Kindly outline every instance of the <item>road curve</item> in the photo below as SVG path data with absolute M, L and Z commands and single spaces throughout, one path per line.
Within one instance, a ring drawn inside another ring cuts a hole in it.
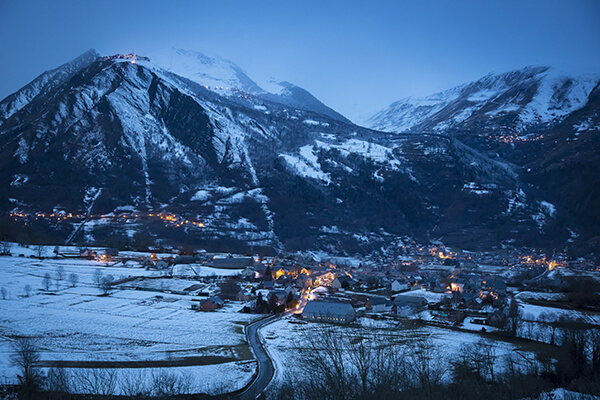
M 262 327 L 278 319 L 278 316 L 274 315 L 253 323 L 246 327 L 246 337 L 249 344 L 252 348 L 257 362 L 257 374 L 252 382 L 246 389 L 232 397 L 232 399 L 249 400 L 254 400 L 263 392 L 271 380 L 274 374 L 274 367 L 272 362 L 261 342 L 258 330 Z

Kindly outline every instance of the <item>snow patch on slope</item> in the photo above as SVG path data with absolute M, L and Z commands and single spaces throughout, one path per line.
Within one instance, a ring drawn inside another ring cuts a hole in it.
M 598 82 L 598 76 L 590 76 L 570 77 L 559 71 L 550 68 L 542 77 L 536 94 L 532 100 L 523 110 L 520 115 L 520 119 L 527 124 L 535 123 L 539 122 L 544 123 L 557 119 L 559 120 L 576 110 L 582 108 L 587 102 L 589 95 Z
M 322 171 L 321 166 L 318 162 L 318 159 L 314 152 L 314 149 L 312 145 L 307 145 L 300 148 L 300 157 L 287 154 L 282 154 L 280 155 L 293 170 L 300 176 L 320 180 L 327 184 L 331 184 L 331 178 L 329 174 Z

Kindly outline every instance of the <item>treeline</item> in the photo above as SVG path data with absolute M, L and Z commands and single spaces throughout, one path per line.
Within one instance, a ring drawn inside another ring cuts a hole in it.
M 308 347 L 302 355 L 301 371 L 285 377 L 284 382 L 270 388 L 267 399 L 302 400 L 318 400 L 454 399 L 459 400 L 544 398 L 544 394 L 558 387 L 590 395 L 600 395 L 600 335 L 598 331 L 572 329 L 565 332 L 561 345 L 552 347 L 552 354 L 538 353 L 534 358 L 519 352 L 500 355 L 493 341 L 483 341 L 462 346 L 457 352 L 451 352 L 427 338 L 402 340 L 382 330 L 370 330 L 362 328 L 341 330 L 337 328 L 323 326 L 319 330 L 311 332 L 305 337 Z
M 40 354 L 35 339 L 26 337 L 16 338 L 13 344 L 13 352 L 11 356 L 11 364 L 18 369 L 18 385 L 14 386 L 14 395 L 19 399 L 46 399 L 57 400 L 134 398 L 139 399 L 205 399 L 213 397 L 207 394 L 197 393 L 195 379 L 190 373 L 178 373 L 166 368 L 155 368 L 132 370 L 123 370 L 111 368 L 49 368 L 45 373 L 39 368 Z M 225 384 L 212 386 L 217 393 L 228 392 L 229 388 Z M 6 396 L 11 396 L 9 392 L 10 386 L 5 386 Z

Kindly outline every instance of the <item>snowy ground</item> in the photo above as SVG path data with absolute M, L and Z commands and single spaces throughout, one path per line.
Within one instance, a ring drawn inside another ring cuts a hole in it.
M 535 292 L 529 291 L 523 291 L 516 294 L 515 297 L 520 300 L 535 300 L 554 301 L 558 301 L 564 299 L 564 294 L 560 293 Z
M 245 341 L 242 326 L 256 319 L 256 316 L 238 313 L 242 303 L 229 303 L 220 311 L 209 313 L 190 311 L 190 296 L 129 289 L 114 289 L 109 296 L 101 296 L 101 291 L 93 284 L 97 269 L 117 279 L 127 277 L 158 277 L 147 281 L 164 290 L 179 290 L 195 281 L 161 278 L 162 272 L 148 271 L 132 263 L 130 268 L 92 261 L 73 259 L 32 259 L 24 257 L 0 257 L 0 288 L 6 289 L 6 300 L 0 299 L 0 381 L 14 381 L 16 371 L 9 364 L 12 340 L 19 336 L 33 336 L 42 353 L 42 362 L 46 365 L 53 361 L 88 361 L 109 362 L 148 361 L 148 367 L 153 367 L 152 361 L 187 360 L 189 366 L 170 369 L 181 371 L 192 371 L 197 391 L 214 392 L 220 387 L 230 385 L 241 387 L 250 379 L 255 368 L 250 350 Z M 48 272 L 52 278 L 50 290 L 43 289 L 43 277 Z M 78 284 L 71 288 L 68 277 L 71 273 L 78 274 Z M 64 280 L 56 280 L 59 266 L 64 268 Z M 12 248 L 13 254 L 26 254 L 28 249 Z M 28 297 L 25 289 L 28 284 L 32 288 Z
M 272 384 L 282 383 L 289 376 L 301 376 L 303 372 L 302 367 L 306 360 L 302 358 L 309 350 L 306 341 L 306 335 L 318 334 L 318 329 L 323 324 L 313 323 L 300 324 L 289 322 L 293 321 L 292 317 L 287 317 L 268 325 L 260 331 L 269 354 L 272 358 L 276 366 L 276 375 L 273 380 Z M 458 354 L 463 345 L 476 344 L 482 340 L 481 336 L 474 333 L 462 332 L 430 326 L 407 327 L 394 321 L 376 322 L 367 319 L 361 318 L 358 323 L 368 328 L 377 330 L 377 335 L 388 335 L 393 342 L 401 343 L 417 339 L 428 338 L 432 341 L 441 362 L 449 361 Z M 516 346 L 507 342 L 487 340 L 486 343 L 494 344 L 498 358 L 511 354 L 518 354 L 524 358 L 531 359 L 533 355 L 520 349 Z M 338 329 L 354 329 L 350 326 L 342 326 Z M 501 367 L 497 366 L 500 372 Z
M 600 314 L 596 313 L 589 313 L 572 310 L 561 309 L 559 308 L 534 305 L 519 301 L 519 309 L 524 320 L 529 321 L 544 321 L 546 322 L 557 321 L 561 318 L 575 320 L 579 320 L 596 325 L 600 325 Z
M 411 296 L 422 297 L 429 303 L 437 303 L 443 300 L 444 298 L 450 295 L 443 293 L 437 293 L 423 289 L 418 289 L 416 290 L 412 290 L 395 294 L 395 296 Z

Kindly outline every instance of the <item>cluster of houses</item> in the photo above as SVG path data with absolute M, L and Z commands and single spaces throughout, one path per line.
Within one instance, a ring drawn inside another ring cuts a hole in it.
M 219 255 L 200 252 L 189 255 L 150 255 L 138 261 L 148 269 L 164 270 L 179 265 L 200 265 L 227 270 L 232 269 L 242 271 L 234 278 L 206 278 L 181 292 L 192 296 L 191 309 L 199 311 L 217 311 L 229 301 L 244 302 L 244 312 L 269 313 L 280 313 L 290 310 L 301 313 L 304 320 L 344 324 L 352 322 L 358 315 L 386 315 L 403 318 L 415 316 L 427 311 L 428 319 L 448 323 L 459 323 L 470 314 L 483 324 L 490 323 L 508 303 L 511 297 L 509 284 L 514 285 L 507 276 L 495 274 L 488 269 L 479 267 L 481 259 L 499 264 L 502 273 L 511 272 L 511 277 L 519 276 L 518 286 L 553 289 L 560 288 L 561 282 L 547 274 L 553 266 L 543 258 L 515 256 L 509 261 L 519 263 L 504 266 L 508 257 L 497 259 L 484 253 L 481 257 L 473 253 L 455 253 L 434 246 L 429 248 L 420 248 L 412 255 L 407 255 L 385 263 L 345 263 L 339 260 L 322 261 L 305 257 L 286 258 Z M 100 255 L 89 249 L 82 249 L 80 256 L 104 260 L 119 260 L 119 253 L 114 249 L 107 249 Z

